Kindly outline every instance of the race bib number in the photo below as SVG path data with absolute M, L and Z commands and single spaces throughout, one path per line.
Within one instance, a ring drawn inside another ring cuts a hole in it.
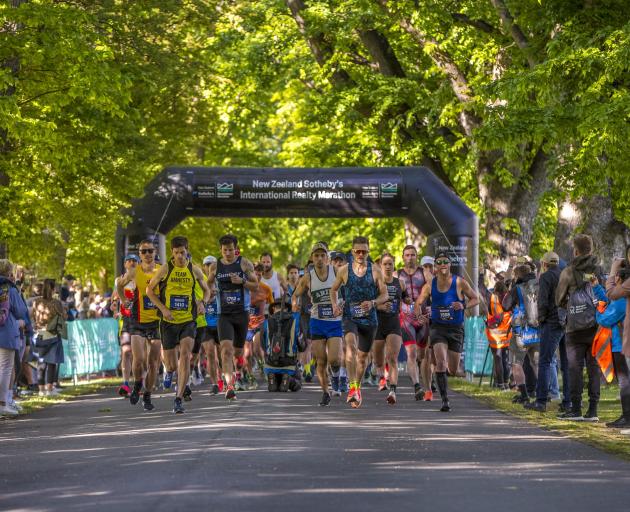
M 327 319 L 334 318 L 333 312 L 333 308 L 331 304 L 321 304 L 319 305 L 318 306 L 318 317 L 321 319 Z
M 238 290 L 229 291 L 223 292 L 222 296 L 224 304 L 229 305 L 227 306 L 241 305 L 243 301 L 242 291 Z
M 393 299 L 390 303 L 390 312 L 396 314 L 399 312 L 400 306 L 398 299 Z
M 363 308 L 361 307 L 361 303 L 354 303 L 350 305 L 350 310 L 352 318 L 364 318 L 368 315 L 367 314 Z
M 155 310 L 156 308 L 148 296 L 143 296 L 143 306 L 144 310 Z
M 441 321 L 448 321 L 453 320 L 452 311 L 451 307 L 445 306 L 437 306 L 438 313 Z
M 216 304 L 213 300 L 213 302 L 207 304 L 205 310 L 205 314 L 212 317 L 217 315 L 217 309 Z
M 172 311 L 187 311 L 189 307 L 189 296 L 173 295 L 170 298 L 170 304 L 169 309 Z

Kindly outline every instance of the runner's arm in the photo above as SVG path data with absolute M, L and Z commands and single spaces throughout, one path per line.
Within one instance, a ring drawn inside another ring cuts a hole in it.
M 251 291 L 258 289 L 259 284 L 254 269 L 253 264 L 248 259 L 243 259 L 241 263 L 241 267 L 246 276 L 247 279 L 243 281 L 244 287 Z
M 348 275 L 348 263 L 338 270 L 335 280 L 332 285 L 330 290 L 330 294 L 331 300 L 333 307 L 338 304 L 338 291 L 340 287 L 346 284 Z
M 283 290 L 284 294 L 285 293 L 288 291 L 288 287 L 287 282 L 284 276 L 278 273 L 277 274 L 279 282 L 280 285 Z
M 157 295 L 154 290 L 168 273 L 168 265 L 162 265 L 158 270 L 153 276 L 147 286 L 146 290 L 146 294 L 154 305 L 162 312 L 163 316 L 167 319 L 172 318 L 172 315 L 169 309 L 162 303 Z
M 299 311 L 300 304 L 298 303 L 301 299 L 304 292 L 309 289 L 310 285 L 310 274 L 305 273 L 299 281 L 292 295 L 291 301 L 292 309 L 295 313 Z
M 216 262 L 210 265 L 208 271 L 208 276 L 207 283 L 210 289 L 213 289 L 214 287 L 215 282 L 216 278 L 216 272 L 217 266 Z
M 422 306 L 429 298 L 431 294 L 431 290 L 432 280 L 424 285 L 421 291 L 414 304 L 414 311 L 417 318 L 420 318 L 422 315 Z
M 461 290 L 463 295 L 468 299 L 466 303 L 465 309 L 469 309 L 476 306 L 480 304 L 479 294 L 473 290 L 469 283 L 465 279 L 459 278 L 458 279 L 461 283 Z
M 389 297 L 387 287 L 385 283 L 382 271 L 377 267 L 373 266 L 373 277 L 377 285 L 379 291 L 379 295 L 373 302 L 374 307 L 384 304 L 389 301 Z
M 116 279 L 115 283 L 116 287 L 116 290 L 121 301 L 125 300 L 124 287 L 131 282 L 135 280 L 135 276 L 136 272 L 135 267 L 129 269 L 126 273 Z
M 195 278 L 201 287 L 204 293 L 201 306 L 210 301 L 211 292 L 204 275 L 202 270 L 197 266 L 193 266 L 193 274 Z

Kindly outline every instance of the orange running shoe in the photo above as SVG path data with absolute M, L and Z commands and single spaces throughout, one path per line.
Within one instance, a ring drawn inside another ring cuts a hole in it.
M 432 401 L 433 399 L 433 392 L 430 390 L 425 391 L 425 392 L 423 400 L 426 401 Z
M 351 387 L 351 388 L 348 393 L 347 398 L 347 403 L 349 403 L 353 401 L 354 400 L 354 396 L 357 390 L 355 387 Z
M 383 391 L 388 389 L 387 384 L 387 380 L 384 378 L 386 377 L 381 377 L 379 381 L 379 385 L 378 389 L 379 391 Z
M 352 408 L 358 408 L 361 406 L 362 402 L 361 390 L 357 388 L 353 397 L 353 399 L 350 403 Z

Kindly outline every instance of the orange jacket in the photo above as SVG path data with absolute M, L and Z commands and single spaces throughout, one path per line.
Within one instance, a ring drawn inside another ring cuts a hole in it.
M 505 312 L 498 297 L 493 293 L 490 298 L 489 310 L 487 320 L 486 334 L 490 347 L 497 349 L 508 347 L 512 336 L 511 326 L 512 316 L 511 312 Z
M 612 351 L 612 330 L 607 327 L 600 326 L 595 336 L 592 346 L 592 354 L 597 361 L 607 383 L 611 383 L 615 376 Z M 605 311 L 607 303 L 600 301 L 598 305 L 598 310 L 601 314 Z

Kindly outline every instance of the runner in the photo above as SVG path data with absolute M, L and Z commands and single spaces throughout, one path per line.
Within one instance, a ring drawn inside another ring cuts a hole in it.
M 342 393 L 347 393 L 349 388 L 348 383 L 348 377 L 347 370 L 345 366 L 345 357 L 342 357 L 338 380 L 334 375 L 331 379 L 332 396 L 341 396 Z M 330 260 L 336 271 L 347 263 L 345 253 L 339 251 L 332 251 L 330 254 Z M 339 291 L 339 296 L 343 302 L 345 287 L 342 286 Z M 346 349 L 345 338 L 342 338 L 342 354 L 346 354 Z
M 192 391 L 189 384 L 197 386 L 202 385 L 204 379 L 201 371 L 199 367 L 200 359 L 200 353 L 203 346 L 209 346 L 214 347 L 213 330 L 208 327 L 207 316 L 208 309 L 212 307 L 212 292 L 211 292 L 209 301 L 204 303 L 204 314 L 198 314 L 195 319 L 196 327 L 195 337 L 190 365 L 190 380 L 186 387 L 183 397 L 186 402 L 192 400 Z M 204 295 L 204 291 L 200 286 L 195 286 L 195 300 L 203 302 Z M 202 272 L 204 276 L 204 282 L 207 281 L 206 273 L 204 264 Z M 211 379 L 211 382 L 216 382 Z
M 177 369 L 177 389 L 172 412 L 179 414 L 184 412 L 182 401 L 190 375 L 190 361 L 196 333 L 195 316 L 205 314 L 205 304 L 210 300 L 210 291 L 201 269 L 189 260 L 188 241 L 185 237 L 178 236 L 171 239 L 171 249 L 172 259 L 165 265 L 160 267 L 150 281 L 146 290 L 148 296 L 161 313 L 160 329 L 162 340 L 163 353 L 166 370 L 172 380 L 172 373 Z M 196 300 L 195 289 L 199 285 L 203 291 L 203 300 Z M 159 298 L 154 291 L 159 286 Z
M 343 329 L 346 343 L 346 363 L 351 379 L 348 401 L 353 408 L 359 408 L 362 402 L 361 391 L 361 382 L 372 345 L 377 325 L 376 307 L 386 302 L 389 298 L 381 271 L 368 260 L 369 242 L 367 238 L 358 236 L 353 239 L 352 250 L 352 262 L 340 268 L 330 291 L 331 299 L 333 306 L 333 315 L 338 316 L 342 313 L 342 309 L 338 302 L 338 289 L 345 284 L 345 300 L 343 308 Z
M 226 386 L 226 398 L 231 400 L 236 398 L 234 387 L 234 356 L 241 357 L 248 329 L 250 298 L 250 291 L 256 290 L 259 284 L 250 261 L 237 254 L 238 246 L 238 239 L 232 235 L 223 235 L 219 241 L 222 257 L 214 264 L 210 265 L 208 283 L 212 288 L 216 281 L 218 292 L 217 302 L 218 308 L 218 333 L 220 341 L 221 360 Z
M 313 378 L 313 368 L 316 364 L 314 359 L 312 359 L 312 342 L 310 330 L 310 323 L 312 303 L 308 291 L 305 291 L 302 295 L 298 297 L 300 304 L 300 334 L 305 345 L 305 350 L 297 355 L 303 374 L 305 382 L 310 383 Z M 302 273 L 302 277 L 309 272 L 313 267 L 313 262 L 309 259 Z
M 295 313 L 301 309 L 297 299 L 307 292 L 310 294 L 312 305 L 310 319 L 310 335 L 313 341 L 313 349 L 317 362 L 317 374 L 323 393 L 319 406 L 329 406 L 331 401 L 327 371 L 328 364 L 330 364 L 332 376 L 338 383 L 341 358 L 342 337 L 343 335 L 341 314 L 334 315 L 330 292 L 331 287 L 336 277 L 335 267 L 328 263 L 329 257 L 327 247 L 324 243 L 318 242 L 312 248 L 311 257 L 313 261 L 313 267 L 301 279 L 292 298 L 292 308 Z
M 254 268 L 255 275 L 259 281 L 259 288 L 250 292 L 250 311 L 247 335 L 243 358 L 244 360 L 242 380 L 238 378 L 236 380 L 236 387 L 251 389 L 257 389 L 257 382 L 253 374 L 252 367 L 252 359 L 255 353 L 256 357 L 264 356 L 261 343 L 261 337 L 264 333 L 266 328 L 266 314 L 269 310 L 269 306 L 274 303 L 274 298 L 272 289 L 262 281 L 262 273 L 264 270 L 263 264 L 257 264 Z
M 373 349 L 374 363 L 382 380 L 384 376 L 384 365 L 386 360 L 389 368 L 389 393 L 387 397 L 387 402 L 392 405 L 396 403 L 396 394 L 398 379 L 398 357 L 402 343 L 402 336 L 399 318 L 400 307 L 405 290 L 404 282 L 394 276 L 394 257 L 388 253 L 384 253 L 381 258 L 381 267 L 388 294 L 388 300 L 385 304 L 378 306 L 377 311 L 378 326 Z
M 441 412 L 447 412 L 451 410 L 447 390 L 447 370 L 453 375 L 457 373 L 464 340 L 464 310 L 471 308 L 479 304 L 478 295 L 464 279 L 451 273 L 451 261 L 446 251 L 441 251 L 435 256 L 436 277 L 426 284 L 415 302 L 415 312 L 420 322 L 426 324 L 429 320 L 423 315 L 421 306 L 431 297 L 430 340 L 436 362 L 436 378 L 442 401 Z
M 272 262 L 272 257 L 270 253 L 263 253 L 260 258 L 259 262 L 263 267 L 262 280 L 260 281 L 272 288 L 274 299 L 280 299 L 287 290 L 287 285 L 285 279 L 273 269 Z
M 206 367 L 211 386 L 211 392 L 214 396 L 221 391 L 219 366 L 218 361 L 218 353 L 219 340 L 217 328 L 218 315 L 217 296 L 216 286 L 211 289 L 211 296 L 210 301 L 206 304 L 205 317 L 207 325 L 205 339 L 202 343 L 202 348 L 206 358 Z M 216 264 L 216 257 L 209 255 L 203 259 L 203 268 L 205 276 L 209 275 L 210 268 L 212 264 Z
M 160 267 L 155 261 L 156 248 L 151 240 L 145 239 L 139 243 L 140 264 L 128 269 L 125 275 L 118 279 L 116 284 L 118 295 L 124 297 L 126 287 L 131 284 L 135 284 L 133 299 L 124 306 L 130 308 L 131 316 L 129 330 L 132 354 L 132 368 L 134 379 L 134 385 L 130 395 L 130 405 L 138 404 L 141 389 L 145 386 L 142 398 L 144 411 L 150 411 L 154 409 L 151 399 L 151 394 L 156 384 L 161 358 L 161 346 L 159 330 L 159 320 L 156 307 L 146 293 L 147 285 Z
M 118 391 L 119 395 L 126 398 L 130 395 L 132 391 L 129 385 L 130 378 L 132 370 L 132 355 L 130 330 L 131 322 L 131 310 L 126 305 L 132 303 L 134 297 L 136 285 L 134 280 L 128 283 L 122 288 L 123 295 L 120 295 L 118 283 L 122 276 L 115 279 L 115 295 L 112 299 L 112 305 L 116 304 L 114 313 L 114 317 L 120 320 L 120 330 L 119 341 L 121 348 L 121 366 L 123 382 Z M 125 257 L 124 266 L 126 273 L 140 263 L 140 258 L 134 254 L 130 254 Z
M 403 257 L 404 267 L 398 271 L 397 277 L 404 283 L 409 297 L 401 306 L 400 320 L 404 344 L 407 356 L 407 374 L 413 383 L 415 400 L 422 400 L 425 395 L 425 390 L 419 382 L 419 372 L 418 359 L 424 359 L 426 352 L 428 333 L 428 325 L 424 326 L 418 321 L 414 311 L 414 304 L 430 276 L 418 265 L 416 248 L 412 245 L 407 245 L 403 251 Z M 430 382 L 425 382 L 426 389 L 431 391 Z M 419 350 L 421 355 L 417 356 Z
M 290 299 L 293 295 L 294 291 L 297 286 L 300 279 L 299 267 L 294 264 L 290 264 L 286 266 L 287 278 L 287 293 Z
M 430 321 L 421 327 L 424 334 L 418 348 L 418 363 L 420 367 L 420 375 L 425 388 L 424 401 L 432 401 L 433 397 L 433 376 L 435 360 L 432 350 L 428 343 L 430 327 Z M 424 256 L 421 260 L 421 266 L 423 270 L 425 278 L 428 281 L 432 279 L 434 275 L 434 258 L 430 256 Z M 428 301 L 422 306 L 425 317 L 429 318 L 431 310 Z

